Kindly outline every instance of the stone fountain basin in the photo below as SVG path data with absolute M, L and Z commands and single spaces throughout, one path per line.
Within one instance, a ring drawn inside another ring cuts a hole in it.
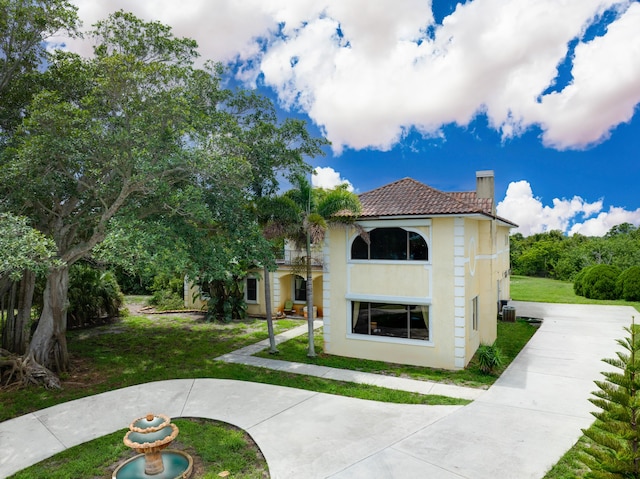
M 125 435 L 124 442 L 127 446 L 134 449 L 138 452 L 160 450 L 169 445 L 174 440 L 178 433 L 178 428 L 174 424 L 170 424 L 154 432 L 145 433 L 134 431 L 130 431 Z
M 154 474 L 147 474 L 145 471 L 145 458 L 144 454 L 138 455 L 126 461 L 117 468 L 112 475 L 112 479 L 185 479 L 191 476 L 193 468 L 193 459 L 187 454 L 177 450 L 167 449 L 162 452 L 162 461 L 165 469 L 162 472 Z

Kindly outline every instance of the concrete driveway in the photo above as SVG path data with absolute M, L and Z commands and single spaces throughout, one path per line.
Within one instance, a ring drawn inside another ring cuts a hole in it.
M 562 305 L 512 302 L 519 316 L 544 317 L 544 324 L 495 385 L 468 406 L 430 406 L 386 404 L 276 386 L 228 380 L 200 379 L 166 381 L 135 386 L 70 402 L 0 423 L 0 477 L 4 477 L 67 448 L 126 427 L 131 420 L 150 411 L 176 417 L 204 417 L 228 422 L 248 431 L 264 453 L 273 479 L 298 478 L 400 478 L 429 477 L 446 479 L 461 478 L 540 478 L 580 437 L 582 428 L 591 425 L 593 408 L 588 400 L 605 365 L 600 359 L 614 356 L 618 348 L 616 339 L 624 337 L 623 327 L 628 326 L 636 310 L 629 307 Z

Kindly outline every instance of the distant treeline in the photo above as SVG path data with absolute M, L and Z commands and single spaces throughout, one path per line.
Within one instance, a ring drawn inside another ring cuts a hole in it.
M 633 266 L 640 266 L 640 228 L 629 223 L 624 223 L 613 227 L 604 237 L 588 237 L 577 234 L 569 237 L 556 230 L 525 237 L 518 232 L 510 237 L 511 255 L 511 265 L 513 274 L 530 276 L 547 277 L 556 279 L 574 281 L 579 273 L 585 268 L 600 264 L 612 265 L 622 272 Z

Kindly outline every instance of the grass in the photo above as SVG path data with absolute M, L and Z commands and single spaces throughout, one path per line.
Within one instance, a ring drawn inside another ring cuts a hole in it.
M 224 324 L 206 322 L 192 315 L 173 314 L 148 316 L 127 315 L 110 324 L 87 329 L 68 332 L 68 345 L 71 358 L 71 371 L 61 377 L 63 390 L 47 390 L 36 387 L 21 389 L 0 389 L 0 421 L 75 399 L 137 384 L 161 380 L 200 377 L 234 379 L 279 385 L 371 400 L 399 403 L 435 405 L 467 404 L 465 400 L 386 389 L 381 387 L 344 382 L 216 361 L 216 357 L 267 338 L 265 320 L 251 319 Z M 15 478 L 60 477 L 69 478 L 110 477 L 109 473 L 102 472 L 122 461 L 130 451 L 122 449 L 123 430 L 67 451 L 17 474 Z M 477 374 L 473 360 L 468 371 L 453 371 L 432 370 L 372 362 L 366 366 L 370 371 L 482 387 L 494 382 L 496 376 Z M 535 331 L 530 325 L 523 323 L 500 323 L 499 344 L 509 363 Z M 206 474 L 198 477 L 216 477 L 223 470 L 233 470 L 231 466 L 213 461 L 209 467 L 201 432 L 191 433 L 189 424 L 179 425 L 184 434 L 179 439 L 189 449 L 188 436 L 198 437 L 197 453 L 205 464 Z M 279 320 L 274 323 L 276 334 L 304 323 L 300 320 Z M 237 450 L 253 449 L 251 442 L 238 443 L 231 432 L 221 433 L 217 435 L 236 445 Z M 334 367 L 354 366 L 356 361 L 334 357 L 330 361 Z M 296 349 L 307 342 L 303 339 L 280 344 L 280 349 L 291 346 Z M 234 471 L 232 477 L 244 478 L 265 477 Z M 358 367 L 365 367 L 364 362 L 357 360 Z M 321 343 L 321 334 L 315 337 Z M 302 357 L 306 359 L 306 348 Z M 204 423 L 205 428 L 213 427 Z
M 68 332 L 68 345 L 71 358 L 71 372 L 61 375 L 63 390 L 46 390 L 39 387 L 0 390 L 0 422 L 5 420 L 68 401 L 120 388 L 153 381 L 198 377 L 232 379 L 279 385 L 384 402 L 416 404 L 466 404 L 463 400 L 392 390 L 370 385 L 361 385 L 218 361 L 216 357 L 267 338 L 266 324 L 265 320 L 251 319 L 224 324 L 208 323 L 189 315 L 154 315 L 153 317 L 126 316 L 111 324 L 88 329 Z M 303 320 L 281 320 L 274 322 L 276 333 L 303 324 Z
M 622 300 L 599 300 L 591 299 L 576 295 L 573 290 L 573 283 L 569 282 L 544 278 L 539 278 L 513 275 L 511 279 L 511 296 L 513 300 L 543 302 L 550 303 L 583 304 L 613 305 L 622 306 L 631 306 L 640 312 L 640 302 L 633 302 Z
M 227 470 L 234 479 L 261 479 L 269 477 L 267 464 L 258 448 L 248 434 L 238 428 L 219 422 L 202 419 L 175 419 L 174 423 L 180 430 L 177 440 L 172 443 L 171 448 L 185 451 L 194 458 L 194 468 L 192 477 L 209 478 L 224 477 L 218 475 Z M 122 440 L 127 430 L 123 429 L 114 433 L 68 449 L 48 459 L 21 471 L 10 477 L 14 479 L 30 479 L 47 477 L 49 479 L 95 478 L 110 477 L 118 465 L 137 454 L 123 444 Z
M 495 382 L 504 369 L 509 365 L 535 332 L 536 328 L 527 323 L 519 321 L 514 323 L 498 322 L 498 337 L 496 344 L 503 354 L 505 360 L 503 366 L 492 374 L 483 373 L 480 369 L 477 357 L 473 358 L 465 369 L 456 371 L 410 366 L 378 361 L 358 359 L 331 355 L 322 353 L 322 333 L 321 329 L 317 331 L 314 337 L 316 349 L 319 353 L 316 358 L 308 358 L 307 353 L 308 341 L 306 336 L 297 337 L 278 345 L 279 354 L 273 355 L 266 351 L 255 354 L 261 357 L 311 364 L 315 364 L 328 367 L 404 377 L 428 381 L 444 382 L 461 386 L 476 387 L 487 387 Z

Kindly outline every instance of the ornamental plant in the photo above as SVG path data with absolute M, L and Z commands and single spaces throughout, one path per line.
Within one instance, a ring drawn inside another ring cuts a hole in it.
M 616 341 L 625 350 L 617 352 L 617 358 L 602 360 L 618 370 L 602 372 L 605 381 L 594 381 L 599 389 L 592 393 L 595 397 L 589 400 L 601 410 L 592 413 L 596 419 L 591 428 L 582 430 L 584 434 L 595 443 L 584 448 L 582 455 L 583 461 L 591 470 L 585 477 L 594 479 L 640 478 L 640 325 L 633 324 L 624 330 L 630 334 L 625 339 Z
M 490 374 L 502 366 L 504 362 L 501 350 L 495 344 L 481 344 L 478 349 L 477 354 L 479 369 L 486 374 Z

